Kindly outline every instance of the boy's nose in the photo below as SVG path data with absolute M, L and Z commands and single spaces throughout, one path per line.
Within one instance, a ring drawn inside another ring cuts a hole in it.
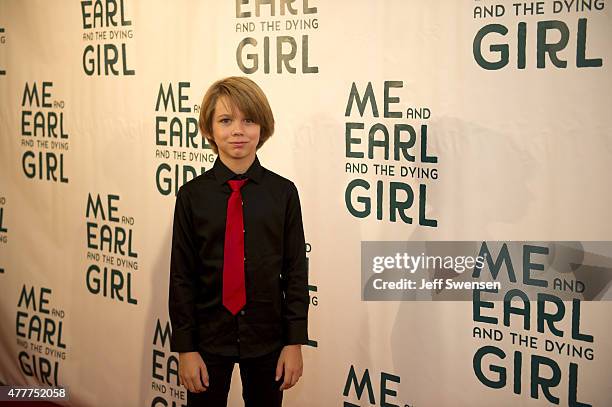
M 234 124 L 232 134 L 240 135 L 243 134 L 243 123 L 240 121 L 235 121 Z

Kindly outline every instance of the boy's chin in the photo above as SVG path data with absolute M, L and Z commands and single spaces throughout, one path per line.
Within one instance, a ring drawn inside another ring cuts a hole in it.
M 227 156 L 231 157 L 233 159 L 243 159 L 247 158 L 251 156 L 251 152 L 247 151 L 241 151 L 237 150 L 239 151 L 232 151 L 227 154 Z

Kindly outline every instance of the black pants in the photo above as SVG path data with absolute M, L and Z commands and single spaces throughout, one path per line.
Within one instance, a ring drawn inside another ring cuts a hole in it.
M 241 359 L 234 357 L 227 357 L 215 355 L 201 354 L 207 368 L 209 376 L 209 386 L 206 391 L 199 393 L 187 392 L 187 407 L 226 407 L 232 374 L 235 363 L 239 364 L 243 390 L 242 394 L 246 407 L 281 407 L 283 392 L 279 390 L 283 377 L 276 383 L 275 375 L 280 349 L 269 354 L 255 358 Z

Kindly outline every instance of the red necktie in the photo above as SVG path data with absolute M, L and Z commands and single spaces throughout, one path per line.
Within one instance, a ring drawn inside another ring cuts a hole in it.
M 228 182 L 232 191 L 228 201 L 224 251 L 223 280 L 223 305 L 234 315 L 243 308 L 246 303 L 245 276 L 244 271 L 245 258 L 244 251 L 244 229 L 241 188 L 247 182 L 247 178 L 242 180 L 229 180 Z

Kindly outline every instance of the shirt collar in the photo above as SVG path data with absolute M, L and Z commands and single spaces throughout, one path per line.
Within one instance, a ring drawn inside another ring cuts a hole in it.
M 217 157 L 213 167 L 214 174 L 217 181 L 220 185 L 224 184 L 229 180 L 233 178 L 237 175 L 231 170 Z M 259 183 L 263 174 L 263 168 L 260 163 L 256 155 L 254 162 L 244 174 L 249 180 Z

